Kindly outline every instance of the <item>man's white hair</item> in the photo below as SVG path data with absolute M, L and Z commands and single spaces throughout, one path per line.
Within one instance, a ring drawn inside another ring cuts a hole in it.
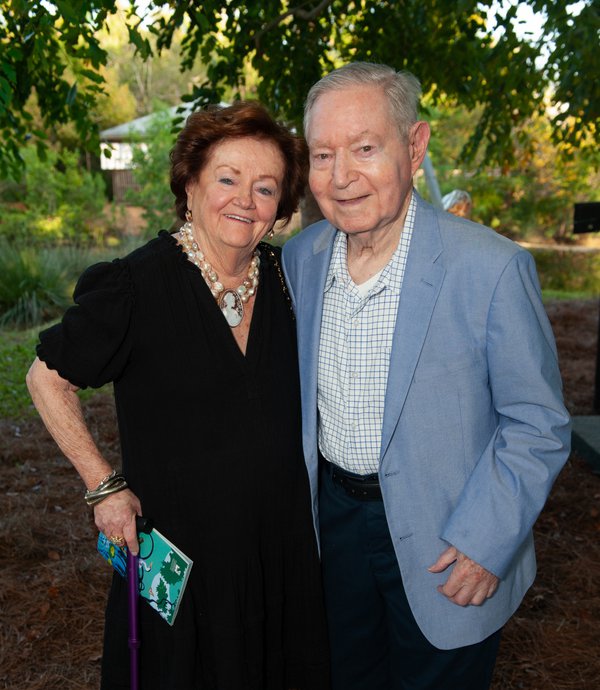
M 381 64 L 362 62 L 351 62 L 327 74 L 312 86 L 308 93 L 304 109 L 304 132 L 307 137 L 310 125 L 312 110 L 319 97 L 328 92 L 336 90 L 343 90 L 358 86 L 376 86 L 381 88 L 388 101 L 391 116 L 395 121 L 403 141 L 407 139 L 410 128 L 418 119 L 418 108 L 421 95 L 421 86 L 419 80 L 411 73 L 407 71 L 396 71 L 391 67 Z

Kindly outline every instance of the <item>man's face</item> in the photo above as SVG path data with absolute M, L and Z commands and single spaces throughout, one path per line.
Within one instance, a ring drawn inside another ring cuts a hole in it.
M 310 151 L 310 188 L 327 220 L 337 228 L 349 234 L 356 234 L 402 227 L 412 188 L 412 178 L 424 156 L 429 134 L 427 123 L 417 123 L 412 127 L 407 142 L 403 141 L 391 114 L 385 95 L 378 86 L 356 86 L 351 88 L 326 92 L 319 97 L 313 106 L 306 135 Z

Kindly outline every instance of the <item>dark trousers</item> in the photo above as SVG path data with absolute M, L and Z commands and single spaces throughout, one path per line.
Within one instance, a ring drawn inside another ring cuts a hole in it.
M 348 495 L 344 488 L 333 482 L 329 464 L 323 461 L 320 476 L 320 525 L 324 583 L 331 649 L 333 690 L 487 690 L 490 684 L 500 639 L 500 631 L 478 644 L 451 650 L 439 650 L 426 640 L 415 621 L 407 601 L 389 531 L 382 501 L 362 501 Z

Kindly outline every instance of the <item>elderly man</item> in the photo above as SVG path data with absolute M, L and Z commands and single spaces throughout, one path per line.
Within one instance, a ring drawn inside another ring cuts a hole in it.
M 536 566 L 531 529 L 569 452 L 570 420 L 563 403 L 555 343 L 542 303 L 534 263 L 529 253 L 489 229 L 433 208 L 418 196 L 411 182 L 425 155 L 430 133 L 427 123 L 416 119 L 421 87 L 415 77 L 382 65 L 351 63 L 329 74 L 312 87 L 305 106 L 305 131 L 310 150 L 310 187 L 326 219 L 313 225 L 285 244 L 284 265 L 297 315 L 303 406 L 304 448 L 311 481 L 315 521 L 320 536 L 335 690 L 481 690 L 489 687 L 502 627 L 533 582 Z

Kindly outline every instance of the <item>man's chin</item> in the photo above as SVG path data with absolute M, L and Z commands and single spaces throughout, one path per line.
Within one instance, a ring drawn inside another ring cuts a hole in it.
M 358 235 L 362 233 L 370 233 L 373 229 L 372 225 L 367 226 L 363 221 L 362 223 L 358 221 L 357 222 L 345 221 L 345 222 L 338 224 L 333 223 L 333 225 L 346 234 L 351 235 Z

